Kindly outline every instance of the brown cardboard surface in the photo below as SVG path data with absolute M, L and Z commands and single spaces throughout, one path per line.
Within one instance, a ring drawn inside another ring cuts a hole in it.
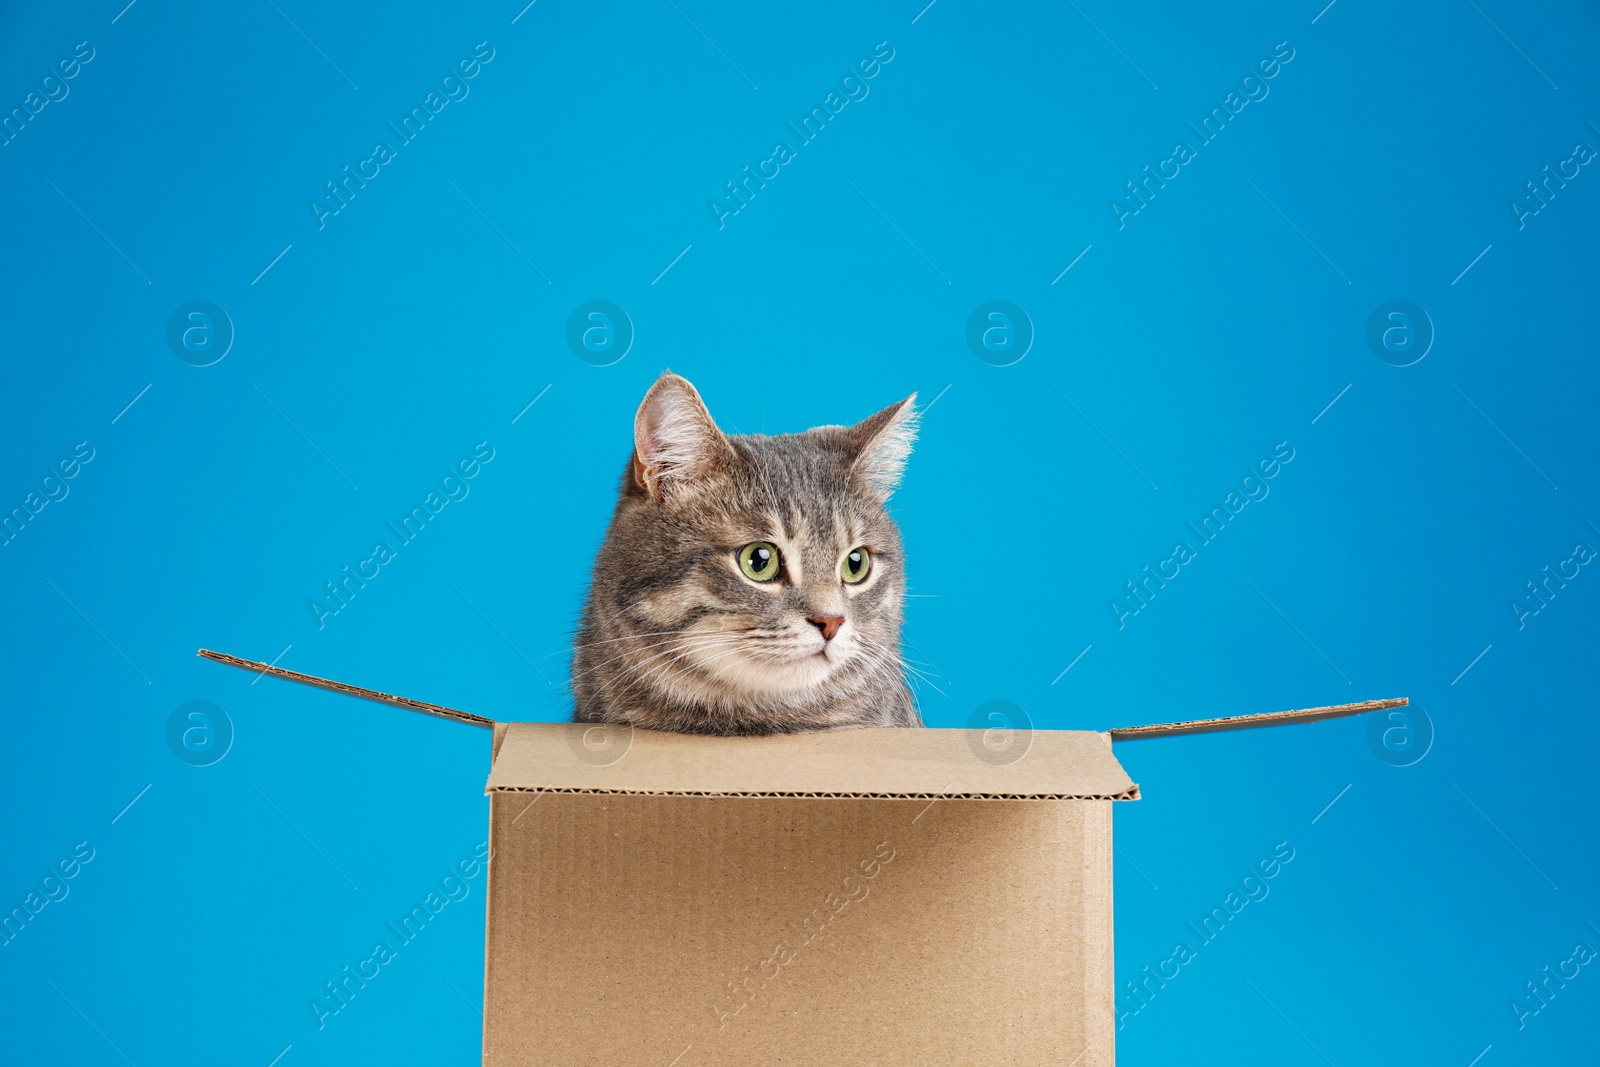
M 1114 1062 L 1111 802 L 1054 803 L 521 793 L 492 791 L 483 1063 L 679 1067 L 764 1064 L 999 1065 L 1110 1067 Z M 505 759 L 519 741 L 515 723 L 501 751 Z
M 1293 724 L 1364 714 L 1408 705 L 1408 698 L 1401 697 L 1339 705 L 1266 713 L 1148 725 L 1110 730 L 1109 735 L 1114 742 L 1144 738 Z
M 567 723 L 508 723 L 205 650 L 200 655 L 228 665 L 492 729 L 483 1063 L 680 1067 L 763 1064 L 1041 1065 L 1115 1067 L 1111 802 L 1140 796 L 1111 751 L 1113 741 L 1314 721 L 1404 706 L 1405 698 L 1095 732 L 867 729 L 772 737 L 719 738 Z
M 1115 1067 L 1111 802 L 1140 796 L 1111 751 L 1113 741 L 1314 721 L 1404 706 L 1405 698 L 1092 732 L 866 729 L 771 737 L 710 737 L 568 723 L 509 723 L 201 649 L 200 655 L 235 667 L 492 729 L 483 1048 L 486 1066 L 541 1064 L 670 1067 L 765 1064 L 1041 1065 Z
M 1041 731 L 1010 735 L 1010 747 L 996 752 L 985 745 L 991 733 L 978 730 L 871 728 L 766 737 L 711 737 L 566 723 L 510 723 L 486 786 L 489 792 L 512 790 L 548 792 L 707 796 L 870 797 L 1060 800 L 1065 799 L 1138 799 L 1138 790 L 1117 762 L 1103 736 L 1091 731 Z

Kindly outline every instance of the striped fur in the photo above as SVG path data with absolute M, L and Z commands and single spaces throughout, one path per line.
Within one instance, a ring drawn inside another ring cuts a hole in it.
M 851 427 L 823 426 L 800 434 L 728 436 L 719 431 L 691 383 L 668 372 L 649 389 L 636 416 L 634 449 L 605 542 L 596 559 L 571 666 L 575 721 L 622 723 L 653 729 L 712 734 L 766 734 L 858 726 L 921 726 L 921 720 L 904 679 L 898 647 L 905 580 L 900 534 L 884 507 L 901 474 L 916 431 L 914 395 Z M 751 541 L 772 541 L 783 554 L 785 573 L 776 581 L 756 584 L 741 573 L 736 553 Z M 863 545 L 871 555 L 871 570 L 859 585 L 845 585 L 838 570 L 846 553 Z M 840 616 L 846 619 L 830 642 L 807 617 Z

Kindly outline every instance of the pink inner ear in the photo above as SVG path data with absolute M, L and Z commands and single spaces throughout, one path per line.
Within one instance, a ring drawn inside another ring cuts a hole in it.
M 666 416 L 666 405 L 658 394 L 647 402 L 644 409 L 644 429 L 645 444 L 655 444 L 658 432 Z
M 662 432 L 663 427 L 671 416 L 667 402 L 662 395 L 656 395 L 644 404 L 640 438 L 636 443 L 636 454 L 641 467 L 659 467 L 664 452 L 668 451 L 668 444 Z
M 655 494 L 667 483 L 686 485 L 709 476 L 725 448 L 721 435 L 690 384 L 681 379 L 665 378 L 652 387 L 637 412 L 635 422 L 635 445 L 642 483 Z

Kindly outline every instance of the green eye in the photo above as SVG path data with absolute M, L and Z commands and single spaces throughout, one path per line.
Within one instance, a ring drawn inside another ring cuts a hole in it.
M 768 582 L 778 577 L 781 567 L 781 557 L 776 546 L 767 542 L 753 542 L 740 549 L 738 555 L 738 562 L 743 573 L 749 578 L 758 582 Z
M 847 554 L 841 564 L 840 575 L 843 581 L 848 584 L 858 584 L 866 578 L 871 568 L 870 555 L 865 547 L 855 549 Z

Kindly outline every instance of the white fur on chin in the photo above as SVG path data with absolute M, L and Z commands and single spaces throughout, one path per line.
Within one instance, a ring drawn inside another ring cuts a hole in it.
M 689 658 L 719 681 L 740 693 L 755 697 L 770 697 L 800 694 L 821 685 L 856 654 L 857 637 L 847 622 L 831 641 L 822 641 L 820 634 L 802 635 L 782 651 L 768 647 L 771 642 L 742 642 L 737 651 L 718 649 L 705 653 L 690 653 Z

